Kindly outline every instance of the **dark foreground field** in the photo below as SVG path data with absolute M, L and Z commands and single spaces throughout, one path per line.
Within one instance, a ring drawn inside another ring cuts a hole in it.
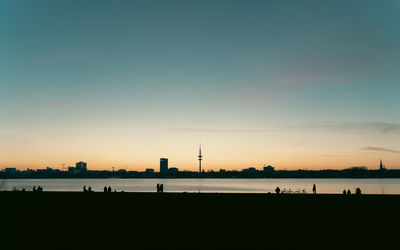
M 324 195 L 225 194 L 118 193 L 68 193 L 46 192 L 41 193 L 23 192 L 0 192 L 0 216 L 1 220 L 0 249 L 144 249 L 148 248 L 159 249 L 278 249 L 400 249 L 400 196 L 380 195 L 364 195 L 358 196 Z

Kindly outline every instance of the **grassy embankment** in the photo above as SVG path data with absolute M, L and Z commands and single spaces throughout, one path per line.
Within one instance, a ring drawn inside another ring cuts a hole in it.
M 1 222 L 0 249 L 37 249 L 95 249 L 99 247 L 111 249 L 142 249 L 146 248 L 167 249 L 213 249 L 230 248 L 255 249 L 266 248 L 274 249 L 281 248 L 295 249 L 304 248 L 355 248 L 400 249 L 400 196 L 390 195 L 321 195 L 229 194 L 115 193 L 70 193 L 48 192 L 39 193 L 25 192 L 0 192 L 0 216 Z

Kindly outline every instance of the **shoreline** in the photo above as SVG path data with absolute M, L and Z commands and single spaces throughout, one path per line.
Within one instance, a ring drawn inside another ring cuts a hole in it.
M 177 192 L 166 192 L 158 193 L 154 191 L 142 192 L 119 191 L 117 192 L 111 191 L 113 192 L 94 191 L 90 192 L 76 191 L 47 191 L 45 190 L 40 192 L 26 191 L 2 190 L 0 193 L 37 193 L 42 194 L 46 193 L 55 194 L 76 194 L 95 195 L 100 194 L 111 195 L 118 194 L 130 196 L 128 195 L 157 195 L 161 196 L 178 195 L 191 195 L 206 196 L 210 195 L 231 196 L 260 196 L 264 197 L 277 196 L 310 196 L 321 197 L 325 196 L 338 197 L 345 197 L 354 196 L 358 197 L 379 196 L 389 196 L 400 197 L 400 194 L 361 194 L 357 194 L 353 193 L 344 195 L 345 194 L 333 193 L 316 193 L 318 194 L 308 193 L 304 194 L 300 193 L 282 193 L 278 194 L 269 192 Z
M 0 178 L 0 180 L 19 179 L 259 179 L 315 179 L 400 179 L 400 176 L 393 176 L 367 177 L 350 177 L 352 176 L 346 177 L 121 177 L 123 176 L 117 177 L 92 177 L 88 176 L 76 177 L 59 177 L 53 176 L 55 177 L 4 177 Z

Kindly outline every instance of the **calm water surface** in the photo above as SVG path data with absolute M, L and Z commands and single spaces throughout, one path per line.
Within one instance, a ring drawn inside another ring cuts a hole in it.
M 345 189 L 349 189 L 354 193 L 355 188 L 360 187 L 363 193 L 376 194 L 400 194 L 400 179 L 8 179 L 0 181 L 3 188 L 9 190 L 25 188 L 27 190 L 31 190 L 33 186 L 42 186 L 45 191 L 82 191 L 83 185 L 91 186 L 94 191 L 103 191 L 103 186 L 111 186 L 113 190 L 129 192 L 154 192 L 158 183 L 164 183 L 164 192 L 173 192 L 236 193 L 262 193 L 273 192 L 278 185 L 281 190 L 286 189 L 294 192 L 305 189 L 307 193 L 311 193 L 312 184 L 317 184 L 317 193 L 340 193 Z

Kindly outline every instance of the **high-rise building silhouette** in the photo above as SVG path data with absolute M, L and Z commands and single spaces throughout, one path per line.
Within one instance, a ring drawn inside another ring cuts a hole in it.
M 202 157 L 203 157 L 201 151 L 201 145 L 200 143 L 199 149 L 199 153 L 198 157 L 199 163 L 199 173 L 201 173 L 202 169 L 201 165 Z
M 81 162 L 76 163 L 76 172 L 80 173 L 85 172 L 87 172 L 87 163 L 85 162 L 79 161 Z
M 166 158 L 160 158 L 160 173 L 167 173 L 168 171 L 168 159 Z

